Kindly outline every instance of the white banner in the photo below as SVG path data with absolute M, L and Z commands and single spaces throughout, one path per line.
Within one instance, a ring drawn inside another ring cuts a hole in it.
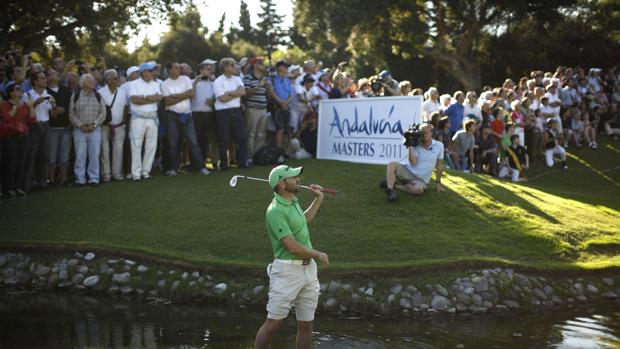
M 320 101 L 318 124 L 318 141 L 317 158 L 374 164 L 386 164 L 391 161 L 401 161 L 406 155 L 406 148 L 402 145 L 403 133 L 412 123 L 420 123 L 422 118 L 422 96 L 412 96 L 410 97 L 381 97 L 354 99 L 337 99 Z

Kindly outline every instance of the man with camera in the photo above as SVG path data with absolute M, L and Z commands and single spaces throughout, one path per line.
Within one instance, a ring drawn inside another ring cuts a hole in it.
M 386 179 L 379 185 L 386 190 L 389 202 L 396 202 L 398 199 L 397 189 L 415 195 L 421 195 L 426 191 L 434 168 L 436 173 L 435 179 L 437 191 L 443 191 L 441 184 L 441 180 L 443 169 L 443 163 L 444 147 L 442 143 L 432 139 L 432 126 L 426 123 L 421 125 L 412 125 L 408 130 L 404 132 L 404 144 L 407 148 L 408 152 L 408 159 L 402 163 L 390 162 L 387 166 L 386 175 Z

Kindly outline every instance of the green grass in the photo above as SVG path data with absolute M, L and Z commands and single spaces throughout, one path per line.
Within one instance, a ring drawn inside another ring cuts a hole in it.
M 304 162 L 304 183 L 316 182 L 340 190 L 337 196 L 327 195 L 315 221 L 310 228 L 313 245 L 330 254 L 331 270 L 344 272 L 400 270 L 411 272 L 436 268 L 465 268 L 472 265 L 509 265 L 548 270 L 594 270 L 620 266 L 620 144 L 616 142 L 603 144 L 597 151 L 570 149 L 569 171 L 550 171 L 539 160 L 529 172 L 530 182 L 518 184 L 479 175 L 449 172 L 444 177 L 446 192 L 436 193 L 432 184 L 429 192 L 419 198 L 403 195 L 397 204 L 389 204 L 377 184 L 384 174 L 384 167 L 332 161 L 309 160 Z M 129 182 L 115 183 L 97 188 L 59 189 L 33 194 L 29 200 L 4 201 L 0 207 L 0 245 L 65 244 L 132 252 L 154 257 L 206 266 L 229 266 L 261 270 L 270 259 L 271 249 L 265 231 L 264 212 L 273 194 L 265 183 L 240 180 L 236 188 L 230 188 L 228 182 L 235 173 L 266 178 L 270 169 L 265 166 L 243 171 L 234 170 L 205 177 L 189 174 L 172 178 L 157 176 L 150 181 L 138 183 Z M 312 195 L 304 191 L 298 195 L 304 209 L 309 203 Z

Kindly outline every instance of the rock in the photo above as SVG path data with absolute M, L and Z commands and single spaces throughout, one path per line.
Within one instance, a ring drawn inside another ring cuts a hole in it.
M 179 286 L 181 282 L 180 280 L 176 280 L 172 283 L 171 288 L 171 290 L 176 290 Z
M 62 270 L 59 272 L 59 276 L 60 280 L 68 280 L 68 271 L 66 270 Z
M 87 274 L 89 270 L 89 267 L 84 265 L 83 265 L 78 268 L 79 273 L 83 274 Z
M 158 281 L 158 287 L 162 288 L 166 286 L 166 280 L 162 279 Z
M 132 260 L 126 259 L 124 261 L 125 265 L 127 265 L 131 267 L 132 266 L 136 265 L 136 262 Z
M 112 285 L 108 290 L 108 294 L 113 295 L 115 295 L 119 293 L 120 291 L 120 289 L 118 285 Z
M 374 292 L 373 288 L 370 288 L 370 287 L 363 293 L 366 295 L 372 297 Z
M 84 258 L 84 254 L 83 256 L 80 252 L 75 252 L 74 255 L 74 257 L 79 258 L 77 259 L 81 259 Z
M 421 312 L 425 312 L 429 310 L 430 308 L 431 307 L 427 304 L 421 304 L 419 305 L 419 309 Z
M 582 294 L 584 291 L 584 287 L 582 283 L 578 282 L 574 284 L 573 287 L 578 293 Z
M 494 306 L 492 302 L 486 301 L 485 300 L 482 304 L 482 308 L 489 309 L 493 307 Z
M 52 269 L 44 265 L 40 265 L 39 263 L 34 271 L 34 275 L 37 277 L 46 276 L 50 271 Z
M 470 295 L 474 293 L 474 288 L 472 287 L 466 287 L 465 286 L 464 293 L 469 294 L 470 294 Z
M 541 302 L 536 298 L 535 297 L 531 298 L 531 301 L 530 301 L 532 305 L 536 306 L 540 306 L 541 304 Z
M 531 288 L 532 286 L 530 281 L 526 276 L 516 273 L 518 274 L 514 274 L 513 279 L 518 285 L 522 287 L 525 286 Z
M 96 286 L 99 282 L 100 281 L 100 277 L 96 275 L 92 276 L 90 276 L 84 279 L 83 281 L 83 285 L 87 287 L 92 287 Z
M 324 306 L 328 308 L 332 308 L 336 306 L 338 303 L 338 302 L 335 298 L 331 297 L 324 302 Z
M 578 301 L 583 302 L 587 302 L 587 297 L 583 295 L 580 295 L 576 297 Z
M 412 299 L 412 305 L 416 307 L 421 305 L 422 303 L 422 297 L 423 299 L 421 292 L 417 291 L 413 294 Z
M 106 265 L 105 263 L 100 265 L 99 270 L 101 274 L 106 274 L 110 268 L 107 264 Z
M 471 303 L 476 306 L 479 306 L 477 307 L 483 306 L 483 302 L 482 297 L 478 294 L 473 294 L 471 297 Z
M 127 285 L 120 288 L 120 292 L 123 296 L 127 296 L 133 293 L 134 293 L 134 289 L 130 286 L 127 286 Z
M 388 304 L 392 304 L 396 299 L 396 296 L 393 294 L 391 294 L 389 295 L 387 300 Z
M 348 292 L 352 292 L 352 290 L 353 286 L 350 284 L 344 284 L 346 285 L 342 286 L 342 289 L 348 291 Z
M 418 290 L 415 286 L 411 285 L 410 284 L 407 288 L 407 292 L 412 293 L 412 294 L 418 291 Z
M 612 278 L 603 278 L 602 280 L 606 285 L 611 287 L 612 286 L 614 285 L 614 279 Z M 0 267 L 2 264 L 0 259 L 0 261 Z M 1 259 L 1 255 L 0 257 Z
M 539 299 L 543 300 L 547 300 L 548 298 L 545 292 L 538 288 L 534 288 L 532 291 L 533 294 Z
M 618 294 L 614 292 L 610 291 L 611 292 L 607 292 L 601 295 L 603 296 L 603 297 L 607 299 L 613 299 L 618 298 Z
M 470 297 L 468 294 L 464 293 L 458 293 L 456 299 L 457 297 L 457 302 L 460 304 L 469 304 L 470 302 Z
M 320 283 L 320 293 L 323 293 L 328 290 L 328 286 L 330 286 L 326 283 Z
M 197 281 L 195 280 L 191 280 L 193 281 L 190 281 L 188 285 L 190 286 L 188 287 L 192 287 L 196 285 L 197 283 Z
M 361 295 L 360 297 L 357 293 L 353 293 L 351 296 L 351 300 L 354 302 L 359 301 L 361 299 Z
M 129 283 L 130 279 L 130 273 L 126 272 L 124 273 L 117 273 L 113 274 L 112 278 L 112 282 L 118 283 L 121 284 L 125 284 Z
M 401 308 L 410 309 L 412 308 L 411 302 L 406 298 L 401 298 L 399 304 Z M 393 296 L 392 294 L 391 296 Z
M 214 286 L 214 291 L 218 294 L 223 294 L 225 291 L 226 293 L 227 287 L 228 287 L 226 283 L 220 283 Z
M 193 279 L 199 279 L 201 277 L 199 272 L 198 271 L 194 271 L 191 275 Z
M 23 261 L 18 263 L 17 264 L 15 268 L 19 270 L 23 270 L 27 268 L 27 263 Z
M 544 293 L 549 297 L 554 293 L 554 289 L 550 286 L 549 285 L 545 285 L 543 288 Z
M 597 294 L 599 292 L 598 289 L 598 288 L 591 284 L 588 284 L 587 289 L 588 292 L 593 294 Z
M 129 272 L 131 270 L 131 266 L 127 265 L 123 265 L 121 268 L 122 271 L 125 272 Z
M 15 270 L 12 268 L 5 268 L 3 271 L 3 275 L 8 278 L 9 277 L 13 276 L 15 274 Z
M 562 299 L 558 296 L 557 295 L 553 295 L 551 298 L 551 302 L 553 302 L 555 304 L 559 305 L 563 303 Z
M 436 290 L 439 295 L 446 297 L 448 297 L 448 291 L 443 286 L 438 284 L 437 286 L 436 284 Z
M 139 265 L 137 268 L 137 271 L 141 273 L 147 272 L 149 269 L 149 268 L 143 265 Z
M 452 304 L 446 297 L 439 295 L 434 295 L 431 302 L 431 306 L 433 309 L 440 310 L 446 310 L 453 305 Z
M 397 295 L 401 293 L 403 288 L 401 284 L 400 284 L 393 286 L 390 291 L 391 293 Z
M 173 275 L 177 273 L 175 272 L 177 271 L 171 270 L 169 271 L 169 275 Z
M 5 255 L 1 254 L 0 255 L 0 266 L 4 266 L 7 262 L 7 257 Z
M 186 280 L 189 276 L 189 273 L 188 272 L 184 272 L 181 276 L 182 280 Z
M 329 284 L 328 288 L 328 292 L 333 293 L 337 291 L 341 288 L 341 284 L 339 282 L 335 281 L 331 281 Z
M 89 252 L 84 256 L 84 260 L 89 261 L 93 260 L 96 256 L 93 252 Z
M 82 285 L 82 283 L 84 279 L 84 275 L 80 273 L 77 274 L 76 274 L 71 278 L 71 282 L 75 285 Z
M 139 288 L 137 288 L 136 290 L 135 288 L 136 295 L 139 297 L 143 296 L 145 293 L 145 291 Z
M 457 309 L 454 307 L 450 308 L 447 310 L 447 312 L 452 314 L 456 313 Z
M 70 259 L 67 263 L 68 266 L 70 267 L 78 265 L 79 262 L 78 259 L 73 258 L 75 259 Z
M 504 303 L 507 306 L 512 309 L 518 309 L 519 307 L 519 303 L 515 301 L 511 300 L 505 300 Z
M 257 296 L 263 293 L 265 289 L 266 288 L 262 285 L 259 285 L 254 287 L 252 292 L 254 296 Z
M 458 349 L 466 348 L 465 347 L 465 345 L 463 344 L 457 344 L 455 347 Z
M 6 285 L 10 286 L 14 286 L 18 284 L 19 284 L 19 278 L 18 280 L 17 276 L 12 276 L 10 277 L 5 279 L 4 282 Z
M 110 259 L 106 262 L 109 264 L 113 264 L 112 265 L 120 263 L 119 262 L 119 260 L 117 259 Z
M 59 276 L 55 274 L 52 274 L 48 279 L 47 281 L 47 285 L 51 287 L 54 287 L 58 284 L 59 280 Z

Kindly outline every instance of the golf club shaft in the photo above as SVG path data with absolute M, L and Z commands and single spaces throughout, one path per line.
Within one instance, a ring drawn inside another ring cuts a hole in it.
M 238 176 L 238 178 L 240 178 L 254 180 L 266 182 L 270 182 L 266 179 L 258 178 L 246 176 Z M 330 188 L 322 188 L 322 190 L 321 191 L 326 193 L 335 194 L 337 193 L 337 190 Z M 310 189 L 310 187 L 309 186 L 301 185 L 299 186 L 305 189 Z

